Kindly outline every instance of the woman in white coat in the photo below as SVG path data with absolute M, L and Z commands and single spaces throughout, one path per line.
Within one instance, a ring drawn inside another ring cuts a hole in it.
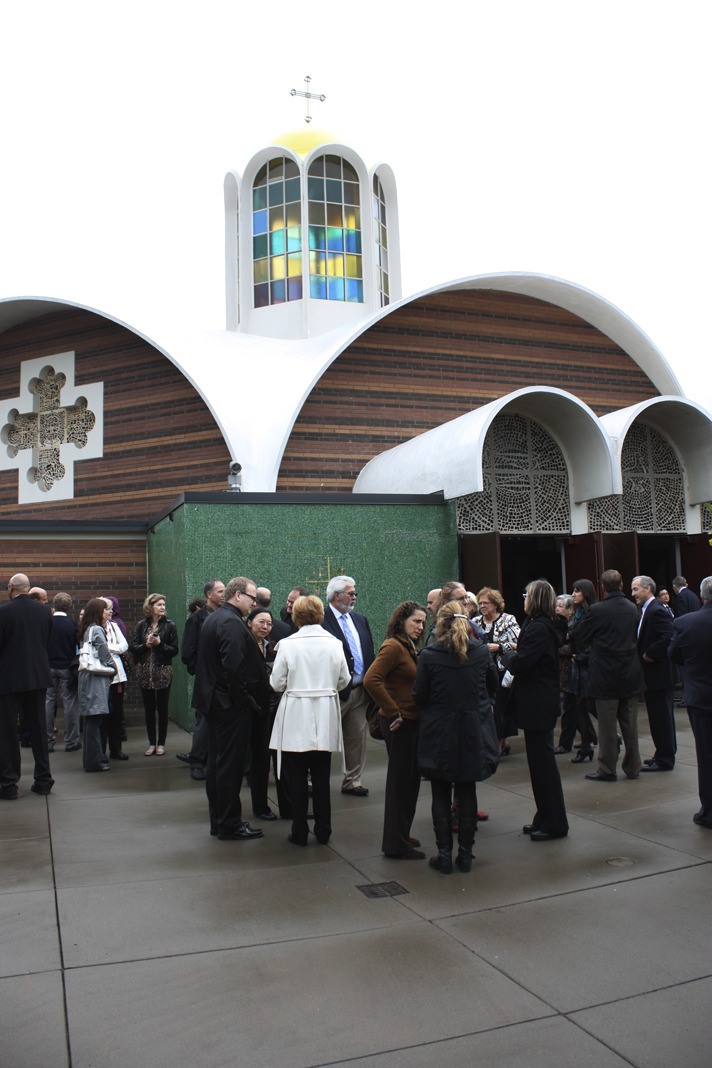
M 320 844 L 327 844 L 331 834 L 330 775 L 332 752 L 342 752 L 341 712 L 338 692 L 347 686 L 351 678 L 341 642 L 321 627 L 325 612 L 321 600 L 314 596 L 301 596 L 294 603 L 291 616 L 297 632 L 279 641 L 270 679 L 271 688 L 282 693 L 270 741 L 270 748 L 277 751 L 278 776 L 284 780 L 292 803 L 292 832 L 287 838 L 292 844 L 306 846 L 308 837 L 309 774 L 311 778 L 315 836 Z

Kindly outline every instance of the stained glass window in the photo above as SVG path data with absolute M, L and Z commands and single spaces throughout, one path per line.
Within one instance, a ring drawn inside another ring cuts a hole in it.
M 286 157 L 276 157 L 262 167 L 255 178 L 252 191 L 253 275 L 254 307 L 262 307 L 303 298 L 301 267 L 302 234 L 301 219 L 301 183 L 297 163 Z
M 341 157 L 336 155 L 325 155 L 315 158 L 309 168 L 308 179 L 309 259 L 310 294 L 311 298 L 363 303 L 363 274 L 361 236 L 359 180 L 355 168 Z
M 376 281 L 381 307 L 387 306 L 390 302 L 389 285 L 388 244 L 385 196 L 381 182 L 377 175 L 373 177 L 373 200 L 374 230 L 376 237 Z

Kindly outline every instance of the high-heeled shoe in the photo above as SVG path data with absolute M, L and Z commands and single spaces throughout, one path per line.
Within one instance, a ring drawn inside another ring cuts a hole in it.
M 593 750 L 591 749 L 588 750 L 580 749 L 576 755 L 570 762 L 577 764 L 585 762 L 587 760 L 592 762 L 593 754 Z

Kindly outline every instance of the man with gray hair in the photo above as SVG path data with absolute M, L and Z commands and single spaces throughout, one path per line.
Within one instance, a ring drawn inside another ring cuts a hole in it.
M 688 613 L 676 619 L 673 624 L 673 636 L 669 651 L 674 662 L 684 666 L 684 697 L 695 741 L 698 770 L 698 784 L 701 807 L 692 817 L 696 824 L 712 829 L 712 671 L 709 667 L 712 663 L 712 575 L 702 579 L 700 590 L 702 606 L 699 611 Z
M 653 579 L 641 574 L 633 579 L 631 587 L 632 596 L 641 611 L 641 619 L 638 627 L 637 646 L 642 668 L 645 687 L 644 697 L 648 714 L 651 735 L 655 750 L 653 757 L 644 761 L 640 772 L 669 771 L 673 769 L 677 750 L 673 704 L 674 690 L 674 680 L 668 650 L 673 633 L 671 617 L 655 597 L 656 585 Z
M 322 626 L 342 642 L 351 677 L 351 683 L 340 692 L 345 771 L 342 786 L 342 793 L 360 797 L 366 797 L 369 791 L 360 783 L 366 756 L 367 736 L 367 722 L 366 715 L 369 698 L 363 686 L 363 677 L 375 658 L 373 639 L 368 621 L 364 615 L 353 612 L 357 596 L 354 578 L 340 575 L 331 579 L 326 590 L 327 605 Z

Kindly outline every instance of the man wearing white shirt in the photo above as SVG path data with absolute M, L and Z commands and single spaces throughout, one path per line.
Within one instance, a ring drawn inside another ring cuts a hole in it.
M 351 675 L 351 683 L 340 693 L 345 770 L 342 786 L 342 793 L 360 797 L 368 796 L 368 790 L 360 783 L 365 761 L 368 732 L 366 714 L 369 698 L 363 686 L 363 678 L 374 659 L 374 646 L 369 624 L 365 616 L 353 611 L 357 596 L 354 578 L 340 574 L 329 582 L 326 593 L 327 606 L 322 627 L 341 640 Z

